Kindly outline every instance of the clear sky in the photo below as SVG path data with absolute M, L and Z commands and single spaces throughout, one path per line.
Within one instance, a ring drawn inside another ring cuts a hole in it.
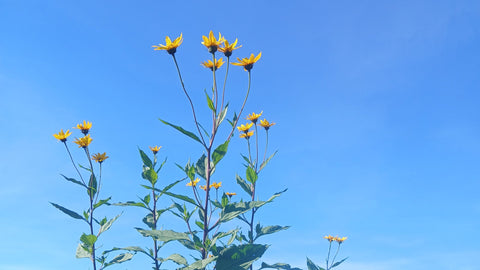
M 305 256 L 322 265 L 327 249 L 326 234 L 348 236 L 340 255 L 350 257 L 339 269 L 350 270 L 450 269 L 467 270 L 478 269 L 480 214 L 480 106 L 480 1 L 444 1 L 224 1 L 38 1 L 0 0 L 0 147 L 0 270 L 24 270 L 89 269 L 89 261 L 74 258 L 78 239 L 87 226 L 70 218 L 51 206 L 49 200 L 79 211 L 86 205 L 87 197 L 77 187 L 63 180 L 59 174 L 76 175 L 63 148 L 51 135 L 62 129 L 69 129 L 84 119 L 93 122 L 93 152 L 107 152 L 110 158 L 105 162 L 103 195 L 112 195 L 114 201 L 132 200 L 142 194 L 141 163 L 136 147 L 145 149 L 150 145 L 162 145 L 161 156 L 169 158 L 160 180 L 168 183 L 183 176 L 175 165 L 199 158 L 202 148 L 158 121 L 159 117 L 193 129 L 189 107 L 181 90 L 172 60 L 165 52 L 152 51 L 151 46 L 163 42 L 166 35 L 175 37 L 183 33 L 184 41 L 177 53 L 186 84 L 200 113 L 206 113 L 203 90 L 211 87 L 211 73 L 199 64 L 210 57 L 200 41 L 209 31 L 220 32 L 230 40 L 238 38 L 243 47 L 233 54 L 242 57 L 262 51 L 262 57 L 252 71 L 252 91 L 245 112 L 264 112 L 265 117 L 277 123 L 271 130 L 270 147 L 279 153 L 260 176 L 259 196 L 264 199 L 286 187 L 289 191 L 261 210 L 260 221 L 268 225 L 291 225 L 290 229 L 262 240 L 272 245 L 261 260 L 269 263 L 284 262 L 306 269 Z M 132 228 L 141 226 L 143 213 L 137 209 L 110 207 L 102 212 L 110 217 L 124 211 L 122 216 L 101 241 L 105 247 L 149 244 Z M 234 180 L 235 173 L 244 174 L 240 154 L 246 151 L 245 142 L 236 136 L 218 174 L 226 190 L 241 193 Z M 247 82 L 247 73 L 238 67 L 232 67 L 228 95 L 232 109 L 238 112 Z M 133 260 L 112 269 L 148 269 L 150 263 L 140 255 Z M 162 222 L 164 228 L 183 229 L 173 216 L 166 215 Z M 80 159 L 82 153 L 72 145 L 76 157 Z

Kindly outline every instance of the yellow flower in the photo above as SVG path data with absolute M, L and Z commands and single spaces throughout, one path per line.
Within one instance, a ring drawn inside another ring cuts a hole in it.
M 243 124 L 236 128 L 240 131 L 246 133 L 248 133 L 249 129 L 253 126 L 253 123 L 249 123 L 244 125 Z
M 248 140 L 254 133 L 253 129 L 252 131 L 245 133 L 240 134 L 240 138 L 246 138 Z
M 177 47 L 179 47 L 183 41 L 182 34 L 181 32 L 181 35 L 178 37 L 172 42 L 168 35 L 165 39 L 166 43 L 165 45 L 159 44 L 159 46 L 155 45 L 151 46 L 155 49 L 153 50 L 166 50 L 168 53 L 173 55 L 176 51 Z
M 276 124 L 272 122 L 273 123 L 269 123 L 265 118 L 264 120 L 260 120 L 260 124 L 258 124 L 266 129 L 264 130 L 269 130 L 270 127 Z
M 213 182 L 210 186 L 210 188 L 214 187 L 215 189 L 219 189 L 221 187 L 222 183 L 223 182 L 215 183 L 217 182 Z
M 198 178 L 194 179 L 196 180 L 191 181 L 185 185 L 188 186 L 193 186 L 191 185 L 195 186 L 197 185 L 197 183 L 201 180 Z
M 59 140 L 63 142 L 66 142 L 68 136 L 69 137 L 71 135 L 71 131 L 70 133 L 67 129 L 65 133 L 62 128 L 61 131 L 57 134 L 53 134 L 54 137 Z
M 208 39 L 206 36 L 202 36 L 203 41 L 202 44 L 205 45 L 210 53 L 215 53 L 220 45 L 225 41 L 224 36 L 223 38 L 219 32 L 219 39 L 217 40 L 214 35 L 212 31 L 210 31 Z
M 202 62 L 202 65 L 207 68 L 210 68 L 213 72 L 215 66 L 215 69 L 216 70 L 221 67 L 224 63 L 223 58 L 221 58 L 217 60 L 215 58 L 215 64 L 214 66 L 213 62 L 210 60 L 207 61 L 209 62 Z
M 328 236 L 324 236 L 323 238 L 328 240 L 330 242 L 334 241 L 336 238 L 336 237 L 329 235 Z
M 235 47 L 238 41 L 238 39 L 236 39 L 234 43 L 230 44 L 229 44 L 227 40 L 224 41 L 224 47 L 220 47 L 217 49 L 221 52 L 223 52 L 226 57 L 230 57 L 232 54 L 233 50 L 237 49 L 243 46 L 241 45 L 240 45 L 237 47 Z
M 73 128 L 80 129 L 83 134 L 86 135 L 87 135 L 92 126 L 92 123 L 90 122 L 88 122 L 84 120 L 83 123 L 79 124 L 78 123 L 76 127 Z
M 255 125 L 257 121 L 260 116 L 262 115 L 263 111 L 261 113 L 257 114 L 256 114 L 253 112 L 252 114 L 248 115 L 246 119 L 252 121 Z
M 340 244 L 348 238 L 346 237 L 335 237 L 335 239 L 334 240 L 338 242 Z
M 261 52 L 255 57 L 253 53 L 251 55 L 249 58 L 242 58 L 244 59 L 237 58 L 238 63 L 234 62 L 232 62 L 232 65 L 241 66 L 243 66 L 246 71 L 250 71 L 253 67 L 253 64 L 257 62 L 261 57 Z
M 152 154 L 157 154 L 162 147 L 163 146 L 154 146 L 156 147 L 149 146 L 150 150 L 154 153 Z
M 207 186 L 205 185 L 201 186 L 203 185 L 198 186 L 201 187 L 199 188 L 206 191 L 207 190 Z
M 93 139 L 91 138 L 89 134 L 79 139 L 78 138 L 73 142 L 79 145 L 79 147 L 81 147 L 85 148 L 91 143 Z
M 92 155 L 92 160 L 94 160 L 99 163 L 101 163 L 107 159 L 108 157 L 109 159 L 108 155 L 107 157 L 105 152 L 102 154 L 99 153 Z
M 231 198 L 232 196 L 237 195 L 235 192 L 226 192 L 225 194 Z

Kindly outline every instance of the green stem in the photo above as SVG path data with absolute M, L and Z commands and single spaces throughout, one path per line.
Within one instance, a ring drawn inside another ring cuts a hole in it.
M 265 148 L 264 157 L 262 164 L 265 162 L 267 153 L 268 143 L 269 135 L 268 137 L 269 132 L 268 134 L 268 128 L 266 131 L 266 144 Z
M 152 212 L 153 218 L 153 230 L 156 230 L 157 228 L 157 218 L 156 216 L 157 212 L 156 208 L 157 204 L 157 198 L 155 192 L 155 188 L 154 184 L 152 184 L 152 188 L 153 204 L 153 208 Z M 154 246 L 154 255 L 155 269 L 158 270 L 160 269 L 160 267 L 158 259 L 158 251 L 157 240 L 153 238 Z
M 194 119 L 195 124 L 197 128 L 197 130 L 201 138 L 203 145 L 206 146 L 206 144 L 201 131 L 200 130 L 199 125 L 197 120 L 195 111 L 193 103 L 191 99 L 186 90 L 181 74 L 176 58 L 174 54 L 172 54 L 173 59 L 176 66 L 179 77 L 182 87 L 183 90 L 191 106 L 192 111 Z
M 94 210 L 93 203 L 95 196 L 90 188 L 90 182 L 88 186 L 89 191 L 90 207 L 90 223 L 89 221 L 91 235 L 94 235 L 93 230 L 93 220 Z M 88 147 L 83 147 L 87 156 L 87 158 L 89 161 L 91 172 L 93 176 L 94 179 L 95 177 L 93 166 L 90 155 Z M 95 242 L 92 246 L 92 261 L 94 270 L 96 270 L 96 263 L 95 246 Z M 96 189 L 95 192 L 98 196 L 97 190 Z
M 72 156 L 70 151 L 65 141 L 64 144 L 68 153 L 72 163 L 78 174 L 83 184 L 86 186 L 86 184 L 80 172 L 75 164 L 75 163 Z
M 227 57 L 227 64 L 225 78 L 223 87 L 222 96 L 221 110 L 223 110 L 224 103 L 224 99 L 225 93 L 226 85 L 229 69 L 229 57 Z
M 326 262 L 326 268 L 327 270 L 329 269 L 328 265 L 330 254 L 332 241 L 329 240 L 330 244 L 329 242 L 329 248 L 327 257 Z
M 249 95 L 251 84 L 251 73 L 252 72 L 248 71 L 248 87 L 246 95 L 240 111 L 237 117 L 237 118 L 233 124 L 232 130 L 231 131 L 229 135 L 227 140 L 230 140 L 231 136 L 232 136 L 239 119 L 242 113 L 247 100 Z
M 257 125 L 255 121 L 255 129 L 256 145 L 256 152 L 255 167 L 255 171 L 257 171 L 258 165 L 258 134 Z
M 333 265 L 335 262 L 335 260 L 338 254 L 340 246 L 340 244 L 339 242 L 337 249 L 337 250 L 333 258 L 331 265 Z

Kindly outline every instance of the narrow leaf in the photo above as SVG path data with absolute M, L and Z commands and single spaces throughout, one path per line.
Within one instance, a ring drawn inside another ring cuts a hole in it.
M 165 124 L 170 126 L 176 129 L 182 133 L 193 139 L 202 144 L 203 144 L 199 138 L 193 133 L 182 128 L 183 127 L 177 126 L 175 125 L 165 121 L 161 119 L 158 119 Z
M 66 177 L 65 175 L 61 174 L 62 178 L 63 176 L 65 180 L 72 182 L 81 186 L 87 188 L 87 186 L 81 182 L 73 178 Z
M 228 147 L 229 141 L 227 141 L 217 147 L 214 151 L 212 155 L 212 157 L 214 165 L 215 165 L 226 155 Z
M 54 203 L 49 202 L 52 204 L 52 205 L 64 213 L 68 215 L 73 218 L 83 220 L 87 222 L 87 220 L 83 217 L 77 213 L 64 207 Z
M 179 233 L 174 231 L 168 230 L 145 230 L 140 228 L 136 228 L 143 236 L 147 237 L 151 237 L 159 241 L 166 242 L 176 240 L 189 240 L 188 235 L 184 233 Z
M 237 182 L 245 192 L 247 192 L 251 197 L 252 193 L 251 186 L 243 179 L 238 175 L 236 175 L 236 178 Z
M 330 267 L 330 269 L 336 267 L 342 263 L 346 260 L 348 259 L 348 257 L 343 259 L 342 260 L 335 263 Z
M 246 172 L 247 179 L 251 184 L 252 182 L 252 184 L 256 182 L 258 178 L 258 176 L 254 169 L 250 166 L 248 166 Z
M 140 148 L 138 149 L 141 156 L 141 158 L 143 162 L 144 166 L 151 168 L 153 168 L 153 163 L 146 153 L 142 150 Z
M 98 234 L 99 235 L 107 230 L 112 226 L 113 222 L 115 222 L 121 214 L 118 215 L 114 218 L 108 221 L 104 224 L 101 227 Z

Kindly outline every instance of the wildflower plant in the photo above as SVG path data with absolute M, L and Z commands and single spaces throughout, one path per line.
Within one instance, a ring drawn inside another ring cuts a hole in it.
M 100 236 L 111 227 L 114 222 L 118 219 L 119 215 L 111 219 L 104 218 L 100 219 L 95 216 L 95 210 L 99 209 L 101 206 L 108 205 L 111 197 L 104 199 L 99 199 L 100 195 L 102 178 L 102 168 L 103 162 L 109 157 L 104 153 L 90 154 L 90 145 L 93 140 L 89 133 L 93 123 L 84 121 L 83 124 L 78 124 L 75 128 L 79 129 L 84 136 L 79 138 L 75 139 L 74 143 L 78 145 L 84 152 L 88 161 L 88 166 L 76 165 L 67 143 L 67 138 L 72 134 L 68 129 L 65 133 L 62 129 L 59 133 L 52 135 L 57 139 L 64 144 L 69 157 L 78 175 L 78 179 L 68 177 L 62 174 L 62 176 L 65 180 L 78 185 L 85 190 L 88 196 L 88 208 L 81 214 L 55 203 L 50 203 L 56 208 L 73 218 L 86 222 L 88 226 L 88 232 L 81 235 L 79 244 L 76 251 L 76 258 L 86 258 L 90 259 L 94 270 L 97 270 L 97 262 L 100 270 L 115 264 L 121 263 L 131 259 L 134 254 L 128 253 L 124 253 L 117 256 L 111 260 L 107 262 L 108 252 L 104 252 L 98 256 L 97 249 L 97 243 Z M 95 173 L 95 169 L 93 165 L 92 160 L 99 164 L 98 173 Z M 88 178 L 80 172 L 79 167 L 87 172 Z

